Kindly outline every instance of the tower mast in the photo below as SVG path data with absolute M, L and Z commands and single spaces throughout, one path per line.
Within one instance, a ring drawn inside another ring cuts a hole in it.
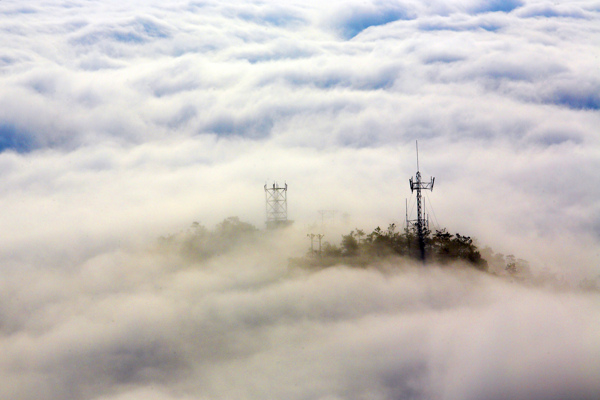
M 417 202 L 417 214 L 418 214 L 416 223 L 417 227 L 418 241 L 421 261 L 425 261 L 425 236 L 424 238 L 425 218 L 422 208 L 422 197 L 421 190 L 433 190 L 435 178 L 431 177 L 430 182 L 422 182 L 419 168 L 418 151 L 418 141 L 416 142 L 417 162 L 417 170 L 415 180 L 411 177 L 409 181 L 412 193 L 416 190 Z
M 267 229 L 274 229 L 288 226 L 293 222 L 288 219 L 287 210 L 288 212 L 287 203 L 287 191 L 288 187 L 287 183 L 281 187 L 275 182 L 270 186 L 264 185 L 264 188 L 266 200 L 266 225 Z

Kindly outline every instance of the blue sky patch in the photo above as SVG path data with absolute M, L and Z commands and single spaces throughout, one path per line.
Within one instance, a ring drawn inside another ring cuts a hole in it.
M 600 95 L 596 92 L 584 92 L 582 93 L 574 91 L 562 91 L 555 94 L 554 103 L 560 105 L 568 107 L 572 109 L 589 110 L 600 110 Z
M 508 13 L 524 5 L 523 1 L 517 0 L 491 0 L 493 1 L 482 2 L 482 4 L 475 9 L 475 13 L 500 12 L 504 12 Z
M 400 20 L 409 20 L 415 18 L 410 13 L 403 9 L 397 7 L 395 8 L 385 8 L 367 11 L 363 10 L 353 10 L 348 17 L 343 20 L 339 27 L 344 38 L 349 39 L 353 38 L 366 29 L 373 26 L 379 26 Z
M 4 123 L 0 123 L 0 152 L 3 152 L 7 150 L 11 150 L 20 153 L 25 153 L 32 150 L 34 146 L 32 145 L 34 144 L 30 137 L 16 129 L 13 125 Z

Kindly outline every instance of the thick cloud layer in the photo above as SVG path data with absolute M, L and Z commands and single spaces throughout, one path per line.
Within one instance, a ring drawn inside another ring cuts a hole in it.
M 95 399 L 302 398 L 347 399 L 448 398 L 598 398 L 598 296 L 529 289 L 488 278 L 440 271 L 387 273 L 336 268 L 315 274 L 287 270 L 287 257 L 303 252 L 305 234 L 318 224 L 318 210 L 335 210 L 345 230 L 404 222 L 409 177 L 416 173 L 415 140 L 419 140 L 421 173 L 436 176 L 435 191 L 427 194 L 428 212 L 436 224 L 473 237 L 496 251 L 527 259 L 533 271 L 550 271 L 571 284 L 600 276 L 600 140 L 600 78 L 598 66 L 600 7 L 596 1 L 288 1 L 28 1 L 0 1 L 0 241 L 0 359 L 2 398 Z M 198 266 L 147 248 L 157 237 L 183 229 L 196 220 L 210 227 L 232 214 L 264 227 L 264 183 L 288 182 L 288 207 L 297 231 L 273 249 L 247 249 L 251 255 L 230 254 Z M 327 239 L 335 243 L 339 234 L 328 233 Z
M 600 365 L 600 347 L 597 322 L 598 294 L 530 288 L 469 270 L 443 270 L 385 265 L 380 269 L 351 269 L 341 266 L 313 273 L 289 268 L 282 254 L 247 247 L 235 253 L 192 265 L 171 252 L 108 252 L 67 268 L 4 271 L 1 310 L 1 397 L 25 399 L 198 399 L 326 398 L 337 399 L 449 399 L 512 398 L 523 399 L 596 398 L 600 388 L 596 374 Z

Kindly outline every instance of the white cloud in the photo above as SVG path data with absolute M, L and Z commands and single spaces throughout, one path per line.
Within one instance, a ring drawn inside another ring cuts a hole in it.
M 419 137 L 433 160 L 443 156 L 460 176 L 436 173 L 442 183 L 477 177 L 503 182 L 502 191 L 472 192 L 474 215 L 479 212 L 476 204 L 493 204 L 498 193 L 510 193 L 519 175 L 530 176 L 532 153 L 543 167 L 535 167 L 535 187 L 544 187 L 544 192 L 527 192 L 512 209 L 518 220 L 530 220 L 527 234 L 540 235 L 546 230 L 595 229 L 588 216 L 596 215 L 594 196 L 596 159 L 594 155 L 598 77 L 593 74 L 593 27 L 597 17 L 592 3 L 571 3 L 569 10 L 581 10 L 583 18 L 532 15 L 529 10 L 552 7 L 545 2 L 528 2 L 511 11 L 480 12 L 485 7 L 479 2 L 425 3 L 421 2 L 350 4 L 339 14 L 341 3 L 321 4 L 176 3 L 158 6 L 151 3 L 131 5 L 110 2 L 102 5 L 75 3 L 69 8 L 54 4 L 37 5 L 25 14 L 6 2 L 3 28 L 10 38 L 5 49 L 1 116 L 4 148 L 19 150 L 24 160 L 35 159 L 53 162 L 72 152 L 105 163 L 105 175 L 139 193 L 129 197 L 85 172 L 66 166 L 59 167 L 98 189 L 124 201 L 124 207 L 111 206 L 107 211 L 129 210 L 128 201 L 150 204 L 160 190 L 128 166 L 117 168 L 94 153 L 96 145 L 123 156 L 155 147 L 171 151 L 176 140 L 197 149 L 200 161 L 217 146 L 234 146 L 237 163 L 211 158 L 215 177 L 221 163 L 230 170 L 223 183 L 253 166 L 253 181 L 294 178 L 306 210 L 312 205 L 309 182 L 341 182 L 340 175 L 365 176 L 356 182 L 369 182 L 375 188 L 393 184 L 400 197 L 408 195 L 402 181 L 413 172 L 411 142 Z M 349 41 L 337 36 L 323 20 L 353 15 L 358 19 L 399 7 L 410 11 L 411 18 L 374 24 Z M 377 155 L 358 170 L 341 159 L 352 159 L 360 148 L 370 148 L 386 159 L 386 148 L 395 151 L 405 169 L 376 175 Z M 561 211 L 555 207 L 531 208 L 528 204 L 542 203 L 550 190 L 557 204 L 571 204 L 573 198 L 591 199 L 572 205 L 580 211 L 555 217 Z M 488 156 L 498 160 L 481 175 L 478 157 L 464 158 L 462 154 L 484 154 L 490 147 L 508 150 Z M 375 217 L 371 198 L 351 213 L 371 221 L 397 206 L 393 202 Z M 561 165 L 565 177 L 579 177 L 577 197 L 563 190 L 569 178 L 557 180 L 553 165 Z M 349 186 L 344 207 L 359 203 L 364 191 L 359 185 Z M 458 197 L 448 203 L 447 214 L 469 202 Z M 36 179 L 53 180 L 40 160 Z M 584 166 L 567 162 L 574 153 L 587 162 Z M 320 156 L 304 158 L 311 152 L 293 154 L 299 149 L 316 149 Z M 238 193 L 249 185 L 230 183 L 229 192 Z M 503 225 L 508 213 L 498 210 L 495 225 Z M 335 184 L 320 197 L 325 199 L 335 196 Z M 38 157 L 49 147 L 56 149 L 55 155 Z M 449 201 L 450 184 L 439 199 Z M 195 187 L 188 195 L 190 199 L 200 193 Z M 296 159 L 295 165 L 286 165 L 285 159 Z M 51 192 L 61 197 L 61 191 L 52 186 Z M 172 170 L 173 175 L 186 176 L 181 170 Z M 146 210 L 166 208 L 157 203 Z M 214 142 L 212 134 L 228 140 Z M 444 154 L 451 147 L 457 156 Z M 154 161 L 160 170 L 163 157 Z M 127 178 L 112 178 L 128 171 Z M 139 191 L 136 181 L 146 185 Z M 175 192 L 186 193 L 186 185 Z M 261 167 L 268 163 L 274 172 Z M 100 195 L 98 206 L 106 201 Z
M 257 399 L 269 395 L 290 398 L 364 398 L 477 398 L 510 393 L 515 397 L 546 398 L 573 392 L 580 398 L 592 398 L 599 388 L 593 372 L 598 366 L 598 340 L 593 328 L 597 295 L 535 290 L 469 272 L 407 269 L 393 272 L 336 267 L 315 273 L 287 269 L 284 260 L 249 254 L 225 256 L 204 264 L 187 265 L 172 254 L 111 252 L 91 259 L 67 271 L 58 269 L 32 272 L 14 271 L 4 274 L 4 282 L 27 278 L 29 286 L 11 286 L 11 293 L 2 293 L 2 346 L 3 394 L 32 399 L 43 388 L 47 398 L 111 398 L 144 392 L 157 393 L 164 397 L 231 398 Z M 564 365 L 575 368 L 565 374 Z
M 0 170 L 1 281 L 0 338 L 4 398 L 105 398 L 265 398 L 265 392 L 280 398 L 493 398 L 502 392 L 525 398 L 550 398 L 577 387 L 581 398 L 595 397 L 597 380 L 584 370 L 556 379 L 560 366 L 570 362 L 596 369 L 598 343 L 592 334 L 595 303 L 592 296 L 532 291 L 480 278 L 477 284 L 443 273 L 382 276 L 375 272 L 338 269 L 314 275 L 288 275 L 285 258 L 307 247 L 304 236 L 323 208 L 349 214 L 344 229 L 370 229 L 404 221 L 404 198 L 410 196 L 408 178 L 415 173 L 414 140 L 420 140 L 422 174 L 436 176 L 436 188 L 428 196 L 440 225 L 477 238 L 497 251 L 528 259 L 536 270 L 547 268 L 570 281 L 598 276 L 600 221 L 598 114 L 600 79 L 597 72 L 598 6 L 594 1 L 555 2 L 412 1 L 326 2 L 106 1 L 94 3 L 76 1 L 0 2 Z M 180 230 L 197 220 L 210 227 L 232 214 L 263 228 L 265 182 L 288 182 L 290 218 L 295 220 L 297 244 L 281 248 L 276 262 L 263 254 L 246 260 L 229 256 L 199 267 L 143 250 L 159 236 Z M 558 310 L 579 337 L 562 350 L 570 336 L 548 310 Z M 326 239 L 336 243 L 340 232 L 331 232 Z M 448 289 L 443 293 L 427 291 L 440 285 Z M 543 381 L 556 381 L 556 387 L 542 387 Z M 448 340 L 439 326 L 455 333 Z

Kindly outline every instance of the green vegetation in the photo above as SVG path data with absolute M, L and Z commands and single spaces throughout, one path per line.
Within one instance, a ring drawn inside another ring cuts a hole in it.
M 339 264 L 360 267 L 366 267 L 378 261 L 396 257 L 407 259 L 420 260 L 416 228 L 412 227 L 399 233 L 395 224 L 390 224 L 385 231 L 378 227 L 368 234 L 358 228 L 341 237 L 339 245 L 324 241 L 320 250 L 310 250 L 307 257 L 290 259 L 291 265 L 314 268 L 322 268 Z M 459 262 L 479 270 L 520 279 L 530 277 L 528 263 L 511 255 L 494 254 L 488 246 L 480 251 L 471 237 L 458 234 L 451 234 L 444 229 L 434 231 L 425 230 L 425 243 L 426 263 L 434 263 L 438 265 L 449 265 Z M 261 231 L 249 223 L 241 221 L 238 217 L 230 217 L 225 219 L 210 230 L 195 221 L 186 231 L 160 238 L 159 243 L 163 246 L 176 251 L 185 257 L 196 260 L 204 260 L 228 252 L 245 244 L 257 243 L 267 232 Z
M 356 262 L 361 265 L 364 259 L 375 259 L 396 256 L 419 259 L 420 255 L 417 238 L 416 228 L 406 229 L 402 233 L 398 232 L 395 224 L 390 224 L 386 231 L 377 226 L 370 234 L 365 234 L 364 230 L 357 229 L 343 236 L 339 247 L 328 242 L 324 243 L 321 253 L 316 255 L 324 259 L 324 263 L 328 263 L 328 258 L 344 258 L 346 263 L 354 264 Z M 429 230 L 425 230 L 425 239 L 426 261 L 446 265 L 454 262 L 461 261 L 483 271 L 488 271 L 488 263 L 482 256 L 474 242 L 470 237 L 457 234 L 452 235 L 443 229 L 432 234 Z
M 420 262 L 420 254 L 415 226 L 400 233 L 395 224 L 390 224 L 385 231 L 378 227 L 368 234 L 358 228 L 341 237 L 339 245 L 324 241 L 320 249 L 309 250 L 307 256 L 289 259 L 290 266 L 317 270 L 338 265 L 360 268 L 377 267 L 379 263 L 401 267 L 411 260 Z M 425 243 L 426 263 L 441 266 L 468 266 L 475 269 L 525 284 L 549 287 L 557 289 L 567 289 L 571 286 L 565 279 L 547 270 L 532 274 L 528 262 L 513 255 L 494 253 L 490 247 L 478 248 L 474 239 L 457 233 L 451 235 L 445 228 L 434 232 L 425 231 Z M 276 231 L 262 231 L 236 217 L 228 217 L 210 230 L 195 221 L 187 230 L 160 238 L 159 245 L 169 252 L 174 252 L 190 260 L 201 261 L 236 250 L 245 251 L 255 250 L 258 243 Z M 600 279 L 588 279 L 580 282 L 578 288 L 585 291 L 600 292 Z
M 176 247 L 184 256 L 195 259 L 206 259 L 221 254 L 225 253 L 244 243 L 252 242 L 256 239 L 259 232 L 257 228 L 250 224 L 242 221 L 237 217 L 228 217 L 216 226 L 213 230 L 209 230 L 198 222 L 194 222 L 186 232 L 182 232 L 164 237 L 160 238 L 160 245 L 168 247 Z

